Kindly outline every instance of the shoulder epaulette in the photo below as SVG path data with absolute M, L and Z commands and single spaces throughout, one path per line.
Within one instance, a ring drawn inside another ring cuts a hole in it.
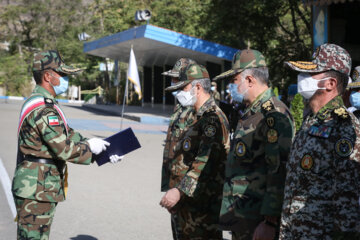
M 347 110 L 345 110 L 347 109 L 343 107 L 339 107 L 335 109 L 333 110 L 335 111 L 333 111 L 336 116 L 341 119 L 347 119 L 349 118 L 349 114 Z
M 275 108 L 272 102 L 270 101 L 272 100 L 268 100 L 261 105 L 261 106 L 264 111 L 268 112 L 274 109 L 275 109 Z

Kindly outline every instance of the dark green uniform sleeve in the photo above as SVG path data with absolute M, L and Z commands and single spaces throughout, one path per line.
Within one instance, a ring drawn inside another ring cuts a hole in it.
M 61 160 L 68 161 L 73 163 L 82 164 L 91 164 L 92 154 L 89 145 L 85 138 L 70 128 L 69 129 L 67 134 L 64 123 L 56 110 L 51 108 L 44 108 L 39 114 L 35 115 L 35 124 L 43 141 L 45 144 L 44 148 L 47 148 L 47 151 L 56 158 Z M 55 117 L 59 120 L 59 124 L 50 125 L 51 117 Z
M 280 216 L 283 200 L 283 194 L 285 182 L 286 168 L 285 168 L 292 141 L 294 130 L 290 119 L 282 113 L 278 112 L 274 112 L 266 115 L 265 118 L 266 124 L 264 124 L 265 142 L 265 155 L 267 168 L 266 177 L 266 186 L 265 193 L 261 207 L 261 214 L 269 216 Z

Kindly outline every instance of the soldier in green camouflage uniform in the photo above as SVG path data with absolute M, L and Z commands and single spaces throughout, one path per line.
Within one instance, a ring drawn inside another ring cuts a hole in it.
M 305 98 L 309 100 L 310 113 L 306 116 L 302 125 L 294 140 L 287 166 L 287 173 L 281 222 L 280 239 L 337 240 L 343 239 L 350 240 L 360 239 L 360 212 L 359 208 L 360 188 L 360 122 L 354 115 L 346 110 L 341 95 L 345 90 L 347 85 L 351 67 L 351 58 L 346 50 L 334 44 L 322 44 L 314 53 L 312 62 L 296 61 L 285 62 L 289 67 L 299 72 L 298 79 L 298 92 Z
M 76 73 L 81 70 L 65 65 L 58 52 L 52 50 L 36 54 L 34 59 L 33 70 L 35 80 L 37 84 L 32 94 L 23 105 L 18 132 L 18 159 L 12 185 L 12 190 L 17 210 L 17 218 L 18 226 L 17 235 L 18 239 L 39 239 L 44 240 L 49 238 L 50 229 L 57 203 L 65 200 L 67 187 L 67 175 L 66 162 L 89 165 L 92 161 L 92 153 L 97 154 L 106 149 L 107 142 L 96 138 L 87 140 L 68 126 L 64 115 L 54 97 L 67 89 L 67 75 Z
M 219 103 L 221 99 L 220 93 L 217 90 L 217 83 L 215 82 L 211 82 L 211 95 L 214 99 L 217 105 L 219 106 Z
M 174 157 L 174 147 L 177 142 L 182 134 L 186 129 L 194 120 L 194 110 L 193 106 L 183 106 L 179 103 L 174 107 L 174 112 L 171 116 L 166 138 L 163 156 L 162 174 L 161 187 L 161 191 L 166 191 L 177 186 L 181 180 L 179 172 L 180 173 L 187 170 L 189 168 L 183 162 L 183 155 L 179 155 L 176 157 Z M 172 77 L 171 86 L 179 82 L 179 71 L 183 68 L 190 64 L 195 63 L 192 59 L 186 58 L 182 58 L 177 61 L 172 69 L 161 74 Z M 173 237 L 175 239 L 179 239 L 179 235 L 181 231 L 178 221 L 178 217 L 176 212 L 171 212 L 171 222 Z M 171 91 L 173 88 L 169 87 L 164 90 Z M 176 96 L 176 90 L 172 93 Z
M 293 119 L 287 107 L 274 94 L 272 89 L 268 87 L 268 72 L 263 54 L 255 50 L 248 49 L 239 51 L 234 55 L 232 69 L 216 77 L 217 80 L 227 77 L 232 77 L 229 87 L 233 100 L 242 103 L 246 104 L 246 108 L 238 123 L 236 130 L 231 140 L 231 146 L 226 165 L 225 180 L 220 218 L 220 223 L 223 229 L 232 231 L 232 239 L 239 239 L 243 240 L 254 239 L 274 239 L 277 231 L 280 218 L 283 196 L 285 173 L 285 166 L 294 133 Z
M 182 163 L 187 167 L 177 173 L 179 176 L 179 180 L 176 185 L 165 194 L 160 203 L 164 207 L 171 211 L 175 211 L 179 217 L 179 221 L 181 228 L 181 233 L 178 239 L 222 239 L 222 232 L 218 227 L 219 213 L 221 204 L 222 190 L 224 179 L 224 167 L 226 158 L 229 148 L 229 136 L 228 123 L 226 117 L 216 104 L 214 100 L 210 95 L 210 82 L 208 72 L 203 66 L 196 64 L 191 64 L 180 71 L 180 79 L 179 83 L 173 86 L 172 90 L 183 89 L 177 94 L 177 98 L 182 105 L 187 105 L 194 106 L 196 111 L 195 121 L 188 128 L 180 137 L 175 147 L 174 151 L 175 157 L 183 155 Z

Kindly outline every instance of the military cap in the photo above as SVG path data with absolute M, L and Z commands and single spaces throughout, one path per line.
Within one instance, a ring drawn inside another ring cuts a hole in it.
M 266 67 L 266 63 L 264 57 L 259 51 L 251 49 L 247 49 L 243 50 L 238 50 L 233 57 L 232 64 L 232 69 L 229 70 L 215 77 L 213 80 L 217 80 L 229 77 L 241 72 L 248 68 L 265 67 Z
M 175 84 L 172 86 L 166 88 L 165 90 L 168 91 L 174 91 L 180 89 L 184 87 L 191 82 L 195 80 L 200 80 L 204 79 L 206 80 L 210 80 L 209 74 L 205 67 L 199 64 L 195 63 L 193 63 L 181 69 L 180 68 L 179 77 L 179 81 Z
M 317 48 L 313 55 L 311 62 L 307 61 L 288 61 L 284 63 L 295 71 L 303 72 L 316 73 L 333 70 L 343 73 L 349 76 L 350 74 L 352 60 L 349 54 L 346 50 L 339 46 L 334 44 L 323 44 Z
M 190 64 L 195 63 L 196 63 L 195 61 L 189 58 L 179 58 L 181 59 L 177 60 L 173 68 L 170 70 L 162 73 L 162 75 L 168 76 L 176 78 L 180 77 L 179 76 L 179 72 L 181 68 L 185 67 Z
M 360 88 L 360 66 L 356 66 L 354 70 L 352 76 L 352 80 L 353 80 L 352 82 L 348 84 L 348 88 Z
M 33 67 L 32 71 L 42 71 L 46 70 L 51 69 L 57 72 L 63 73 L 68 75 L 71 74 L 76 74 L 82 71 L 82 69 L 76 68 L 65 64 L 58 51 L 54 50 L 48 50 L 50 51 L 45 51 L 37 53 L 34 56 Z

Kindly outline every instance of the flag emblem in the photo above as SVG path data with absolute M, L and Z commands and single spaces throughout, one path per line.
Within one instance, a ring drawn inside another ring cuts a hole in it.
M 53 126 L 60 125 L 59 120 L 57 116 L 48 116 L 48 122 L 50 126 Z

